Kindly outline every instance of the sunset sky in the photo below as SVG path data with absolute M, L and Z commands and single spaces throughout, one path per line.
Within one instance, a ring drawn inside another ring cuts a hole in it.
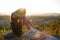
M 27 15 L 39 13 L 60 13 L 60 0 L 0 0 L 0 12 L 5 12 L 7 13 L 3 13 L 1 14 L 6 14 L 7 15 L 8 14 L 9 15 L 16 10 L 22 7 L 22 8 L 26 8 L 27 12 Z

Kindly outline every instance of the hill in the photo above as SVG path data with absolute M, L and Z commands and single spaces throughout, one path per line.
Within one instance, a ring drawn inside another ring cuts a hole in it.
M 47 16 L 38 16 L 34 15 L 36 16 L 26 16 L 29 21 L 30 19 L 30 21 L 34 26 L 36 28 L 42 32 L 47 34 L 60 36 L 60 15 L 56 16 L 51 16 L 53 15 Z M 10 16 L 6 15 L 2 15 L 4 16 L 0 16 L 0 30 L 4 29 L 2 30 L 7 29 L 5 30 L 10 29 L 10 24 L 11 20 Z M 47 32 L 46 33 L 46 31 L 47 31 Z

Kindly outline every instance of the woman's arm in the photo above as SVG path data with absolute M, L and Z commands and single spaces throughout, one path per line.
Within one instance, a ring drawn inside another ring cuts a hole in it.
M 31 24 L 29 20 L 26 20 L 26 24 L 29 29 L 32 29 L 33 28 L 33 24 Z
M 33 24 L 29 23 L 31 22 L 25 18 L 23 18 L 23 22 L 27 27 L 28 29 L 32 29 L 33 28 Z

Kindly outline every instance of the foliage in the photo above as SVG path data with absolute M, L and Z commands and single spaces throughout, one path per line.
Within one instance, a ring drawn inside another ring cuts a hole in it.
M 41 18 L 40 20 L 41 17 L 36 17 L 38 18 L 34 17 L 36 18 L 32 17 L 31 18 L 33 22 L 32 23 L 36 29 L 37 29 L 43 33 L 51 35 L 55 35 L 60 37 L 60 19 L 54 18 L 56 19 L 50 20 L 52 19 L 48 19 L 49 17 L 45 19 L 45 16 L 44 18 L 42 17 L 44 20 L 44 22 Z M 9 19 L 10 21 L 9 17 L 8 20 L 5 16 L 5 19 L 1 17 L 0 18 L 1 20 L 5 22 L 2 24 L 0 24 L 0 35 L 1 33 L 0 37 L 1 39 L 1 36 L 3 33 L 11 31 L 10 23 Z M 22 30 L 26 33 L 28 33 L 27 29 Z M 30 20 L 30 19 L 29 18 L 29 20 Z M 7 21 L 4 21 L 5 20 Z M 41 21 L 41 22 L 40 23 L 40 21 Z

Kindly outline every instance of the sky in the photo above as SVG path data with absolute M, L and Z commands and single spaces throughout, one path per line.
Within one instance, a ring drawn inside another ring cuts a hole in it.
M 60 0 L 0 0 L 0 12 L 7 12 L 5 13 L 1 13 L 4 14 L 9 15 L 16 10 L 20 8 L 26 8 L 27 12 L 25 13 L 28 15 L 35 14 L 39 13 L 37 14 L 44 13 L 60 13 Z

